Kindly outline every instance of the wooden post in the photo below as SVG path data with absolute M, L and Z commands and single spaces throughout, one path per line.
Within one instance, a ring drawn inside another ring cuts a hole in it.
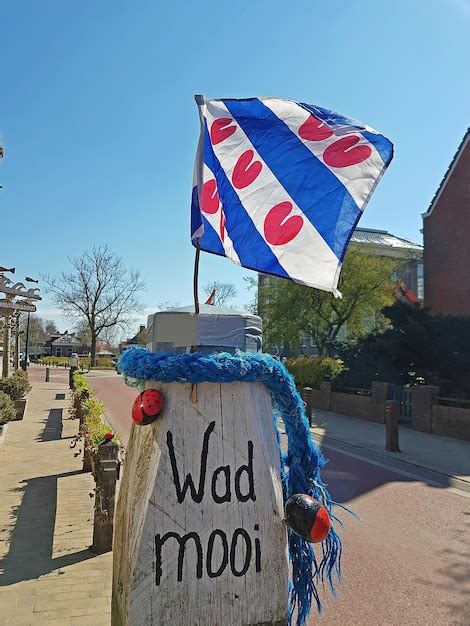
M 115 500 L 118 466 L 118 457 L 119 447 L 117 443 L 111 440 L 99 445 L 96 461 L 95 472 L 96 489 L 95 494 L 94 520 L 92 552 L 99 553 L 107 552 L 112 550 L 114 522 Z
M 302 398 L 305 404 L 306 413 L 310 427 L 312 426 L 312 422 L 313 400 L 313 389 L 309 387 L 304 387 L 302 390 Z
M 85 432 L 83 446 L 83 457 L 82 472 L 92 472 L 92 458 L 89 439 L 87 434 Z
M 89 393 L 87 390 L 83 390 L 83 391 L 80 396 L 76 396 L 76 405 L 77 413 L 79 420 L 79 427 L 80 427 L 84 424 L 84 419 L 83 402 L 88 399 L 89 395 Z
M 10 342 L 10 321 L 9 316 L 4 316 L 3 353 L 2 376 L 7 377 L 9 373 L 9 364 Z
M 49 382 L 50 375 L 50 371 L 49 367 L 46 367 L 45 378 L 45 382 Z
M 145 387 L 161 390 L 165 399 L 165 408 L 151 426 L 133 426 L 126 456 L 116 515 L 111 624 L 115 626 L 220 625 L 286 625 L 288 610 L 288 581 L 287 536 L 284 516 L 279 453 L 272 417 L 271 397 L 267 389 L 262 383 L 204 383 L 196 385 L 181 383 L 164 384 L 150 381 Z
M 391 400 L 387 400 L 385 404 L 386 441 L 386 450 L 390 452 L 400 452 L 399 445 L 399 427 L 398 423 L 399 419 L 399 406 L 398 402 Z

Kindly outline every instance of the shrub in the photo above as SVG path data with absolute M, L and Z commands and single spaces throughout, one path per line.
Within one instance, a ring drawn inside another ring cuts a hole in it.
M 110 425 L 104 422 L 102 418 L 104 411 L 104 404 L 100 401 L 92 397 L 88 397 L 82 404 L 84 415 L 84 431 L 87 433 L 90 446 L 94 451 L 103 440 L 105 434 L 111 430 Z M 118 435 L 115 433 L 113 439 L 119 440 Z
M 80 418 L 84 415 L 83 410 L 83 403 L 88 397 L 92 395 L 92 391 L 87 378 L 80 372 L 76 371 L 73 375 L 73 389 L 71 397 L 71 408 L 74 418 Z
M 9 395 L 0 390 L 0 424 L 4 424 L 9 421 L 13 420 L 16 416 L 16 410 L 13 402 Z
M 75 371 L 73 375 L 74 390 L 76 391 L 78 395 L 82 395 L 84 391 L 90 392 L 91 388 L 89 384 L 88 380 L 85 375 L 78 371 Z
M 313 387 L 319 387 L 323 381 L 332 381 L 343 371 L 344 367 L 343 363 L 340 359 L 336 359 L 329 357 L 304 357 L 306 356 L 287 360 L 286 366 L 295 379 L 297 385 L 300 387 L 308 386 Z
M 16 370 L 12 375 L 12 376 L 0 379 L 0 390 L 5 393 L 14 401 L 22 399 L 31 389 L 31 387 L 29 383 L 28 374 L 22 370 Z

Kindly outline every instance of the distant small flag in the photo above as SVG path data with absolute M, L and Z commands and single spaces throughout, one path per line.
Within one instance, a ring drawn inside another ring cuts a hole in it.
M 193 243 L 208 252 L 224 256 L 244 267 L 290 279 L 303 284 L 336 293 L 341 267 L 350 238 L 374 189 L 393 157 L 393 146 L 389 140 L 366 125 L 319 107 L 276 98 L 226 99 L 211 100 L 196 96 L 201 122 L 201 133 L 195 163 L 191 218 L 191 236 Z
M 215 305 L 215 301 L 216 289 L 213 289 L 210 295 L 206 301 L 205 304 L 208 305 Z
M 404 299 L 411 304 L 418 304 L 419 301 L 412 289 L 406 287 L 402 281 L 398 281 L 397 283 L 398 295 Z

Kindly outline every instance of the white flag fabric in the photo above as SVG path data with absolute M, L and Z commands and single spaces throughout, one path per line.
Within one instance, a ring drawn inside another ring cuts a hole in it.
M 227 257 L 243 267 L 290 279 L 309 286 L 336 293 L 341 268 L 347 246 L 364 208 L 393 156 L 393 145 L 389 140 L 368 126 L 317 106 L 274 98 L 226 99 L 207 99 L 197 96 L 202 129 L 195 164 L 191 217 L 191 238 L 202 250 Z

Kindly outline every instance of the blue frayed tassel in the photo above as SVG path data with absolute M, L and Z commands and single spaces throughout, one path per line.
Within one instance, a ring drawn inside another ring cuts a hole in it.
M 222 383 L 239 382 L 263 382 L 270 390 L 274 406 L 282 418 L 288 439 L 287 454 L 282 454 L 276 416 L 273 414 L 281 461 L 281 473 L 284 503 L 294 494 L 301 493 L 311 495 L 325 506 L 332 520 L 337 520 L 332 513 L 332 501 L 320 477 L 320 470 L 327 463 L 312 438 L 303 402 L 291 375 L 281 362 L 268 355 L 244 353 L 233 355 L 225 353 L 206 355 L 195 353 L 178 355 L 167 353 L 149 353 L 141 349 L 129 349 L 122 354 L 119 360 L 119 367 L 129 384 L 136 386 L 148 380 L 157 380 L 165 383 L 176 382 L 186 382 L 196 384 L 206 382 Z M 289 556 L 292 568 L 292 579 L 289 584 L 289 624 L 293 623 L 296 614 L 296 626 L 304 626 L 314 601 L 320 613 L 321 603 L 316 583 L 328 582 L 334 594 L 334 574 L 340 579 L 341 541 L 332 525 L 326 540 L 322 544 L 321 560 L 317 560 L 312 544 L 288 529 Z

